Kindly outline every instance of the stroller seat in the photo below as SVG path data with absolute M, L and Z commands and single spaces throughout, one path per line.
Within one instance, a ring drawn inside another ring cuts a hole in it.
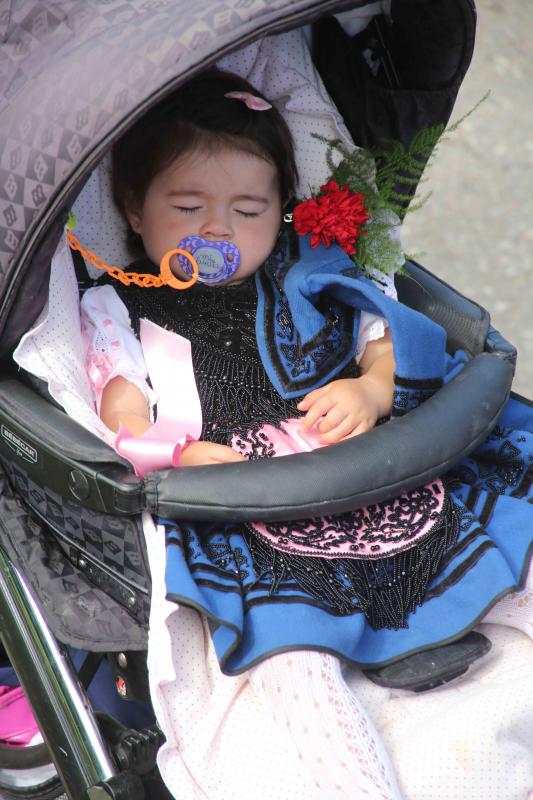
M 98 12 L 81 38 L 91 63 L 96 65 L 87 34 L 99 32 L 102 48 L 115 49 L 116 68 L 131 76 L 127 91 L 117 93 L 113 110 L 103 109 L 90 146 L 78 133 L 80 145 L 54 187 L 31 218 L 16 255 L 7 268 L 0 320 L 4 328 L 4 366 L 0 375 L 0 466 L 2 473 L 0 560 L 0 617 L 4 649 L 17 672 L 45 736 L 47 748 L 38 751 L 33 766 L 52 757 L 61 781 L 27 790 L 27 796 L 53 797 L 64 788 L 72 799 L 156 797 L 152 770 L 161 735 L 151 726 L 137 741 L 130 730 L 93 713 L 66 648 L 90 651 L 80 670 L 81 683 L 88 684 L 104 654 L 110 664 L 115 686 L 127 699 L 147 701 L 146 656 L 151 580 L 141 515 L 147 514 L 186 520 L 288 520 L 346 510 L 382 501 L 439 476 L 477 447 L 494 425 L 509 395 L 517 352 L 491 327 L 488 313 L 413 261 L 406 262 L 405 273 L 396 277 L 399 299 L 445 327 L 449 351 L 464 350 L 469 360 L 461 372 L 430 399 L 404 417 L 353 439 L 312 453 L 248 464 L 244 475 L 232 465 L 154 472 L 141 481 L 111 447 L 57 407 L 43 381 L 13 368 L 12 351 L 44 306 L 48 289 L 48 267 L 61 240 L 67 212 L 75 202 L 83 209 L 81 190 L 113 139 L 151 104 L 196 70 L 261 36 L 315 21 L 329 11 L 345 10 L 347 3 L 306 1 L 297 13 L 289 3 L 264 4 L 255 18 L 228 25 L 212 22 L 218 37 L 184 38 L 182 60 L 165 61 L 161 45 L 157 77 L 153 77 L 145 59 L 132 59 L 133 44 L 144 53 L 168 34 L 182 42 L 180 11 L 190 13 L 185 3 L 144 17 L 135 4 L 95 3 Z M 449 112 L 470 57 L 475 23 L 470 0 L 455 0 L 450 15 L 463 26 L 463 47 L 454 50 L 454 66 L 439 82 L 442 103 L 432 111 L 439 120 Z M 0 747 L 0 795 L 25 796 L 2 784 L 2 771 L 15 764 L 22 770 L 24 758 L 10 760 Z M 81 131 L 86 112 L 81 91 L 69 98 Z M 404 461 L 383 466 L 388 448 L 406 453 Z M 377 81 L 373 85 L 380 102 L 395 94 Z M 84 3 L 75 3 L 71 13 L 85 17 Z M 77 63 L 68 43 L 64 43 L 66 57 Z M 122 25 L 136 42 L 121 36 Z M 53 66 L 46 80 L 52 80 L 58 68 Z M 18 290 L 24 280 L 27 298 Z M 298 469 L 298 486 L 290 478 Z

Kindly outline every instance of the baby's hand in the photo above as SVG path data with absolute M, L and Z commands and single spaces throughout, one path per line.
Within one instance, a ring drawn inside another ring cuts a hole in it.
M 182 450 L 180 461 L 180 466 L 196 466 L 227 463 L 245 460 L 243 456 L 237 453 L 228 446 L 204 441 L 197 441 L 190 444 Z
M 298 410 L 307 412 L 302 421 L 302 428 L 308 430 L 318 423 L 317 428 L 324 442 L 330 444 L 365 432 L 373 428 L 379 416 L 379 404 L 376 398 L 376 389 L 372 382 L 362 376 L 354 379 L 342 379 L 334 381 L 307 394 L 298 404 Z

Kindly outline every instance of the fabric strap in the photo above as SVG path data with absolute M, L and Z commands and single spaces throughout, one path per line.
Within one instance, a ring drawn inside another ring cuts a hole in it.
M 132 436 L 122 424 L 115 440 L 115 450 L 132 463 L 138 476 L 143 476 L 149 472 L 168 467 L 178 467 L 181 449 L 188 441 L 200 439 L 202 424 L 202 413 L 192 365 L 190 341 L 147 320 L 142 319 L 140 329 L 140 337 L 147 368 L 153 388 L 158 395 L 157 420 L 141 437 Z

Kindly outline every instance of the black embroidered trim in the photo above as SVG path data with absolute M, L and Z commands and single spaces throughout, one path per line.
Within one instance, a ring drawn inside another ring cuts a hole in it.
M 486 526 L 489 522 L 495 507 L 498 498 L 497 494 L 493 492 L 489 492 L 487 496 L 482 510 L 479 515 L 479 521 L 482 526 Z
M 528 468 L 519 448 L 509 439 L 509 431 L 497 425 L 491 435 L 491 439 L 503 440 L 497 451 L 489 449 L 485 452 L 477 453 L 477 467 L 479 471 L 479 476 L 490 490 L 498 494 L 505 494 L 507 490 L 519 486 Z
M 470 511 L 474 511 L 476 505 L 479 499 L 481 492 L 481 488 L 478 486 L 472 486 L 468 493 L 465 504 Z
M 458 509 L 447 495 L 439 522 L 423 542 L 395 555 L 373 560 L 364 560 L 357 558 L 326 558 L 287 553 L 275 549 L 263 539 L 248 530 L 245 535 L 253 559 L 255 571 L 263 577 L 270 575 L 271 582 L 270 595 L 276 593 L 283 581 L 292 580 L 304 591 L 324 604 L 325 610 L 337 615 L 348 615 L 361 610 L 374 629 L 407 627 L 406 616 L 424 601 L 429 581 L 438 573 L 444 556 L 458 538 L 461 517 Z
M 386 555 L 388 545 L 395 545 L 395 555 L 413 547 L 413 539 L 426 529 L 425 537 L 432 536 L 432 526 L 441 525 L 441 516 L 438 511 L 440 503 L 438 496 L 442 493 L 438 483 L 431 486 L 427 485 L 416 488 L 404 494 L 400 499 L 367 506 L 353 511 L 316 518 L 284 522 L 272 522 L 265 525 L 267 533 L 275 537 L 280 549 L 295 555 L 305 555 L 300 548 L 307 548 L 309 556 L 316 557 L 321 555 L 334 557 L 336 549 L 349 545 L 350 557 L 370 560 L 382 557 L 382 547 Z M 254 533 L 254 526 L 252 522 L 248 527 Z M 423 539 L 416 542 L 419 546 L 423 544 Z M 256 535 L 263 535 L 259 529 Z
M 207 588 L 211 588 L 225 593 L 241 594 L 242 592 L 240 585 L 234 586 L 229 586 L 207 579 L 199 578 L 195 578 L 195 584 L 199 586 L 203 586 Z
M 172 538 L 166 538 L 165 543 L 165 548 L 168 548 L 172 546 L 178 547 L 179 549 L 183 551 L 184 550 L 183 543 L 179 540 Z
M 394 381 L 395 385 L 402 388 L 417 390 L 433 390 L 433 392 L 441 388 L 443 382 L 443 378 L 436 378 L 418 379 L 408 378 L 397 375 L 394 375 Z
M 333 616 L 342 616 L 335 609 L 325 607 L 323 603 L 308 596 L 300 595 L 274 595 L 266 597 L 260 597 L 244 600 L 244 606 L 247 611 L 255 606 L 275 604 L 303 604 L 320 609 Z M 352 614 L 362 613 L 361 609 L 353 609 Z
M 469 547 L 471 543 L 482 536 L 487 536 L 486 530 L 480 526 L 472 531 L 455 545 L 450 548 L 443 558 L 440 567 L 441 572 L 448 566 L 448 564 Z
M 192 564 L 188 564 L 189 572 L 194 573 L 201 572 L 213 574 L 223 579 L 233 581 L 239 584 L 239 574 L 234 571 L 228 570 L 202 562 L 200 563 Z
M 425 600 L 426 601 L 439 596 L 461 580 L 464 575 L 477 564 L 487 551 L 496 547 L 495 543 L 491 540 L 487 540 L 481 544 L 478 548 L 447 577 L 440 583 L 432 588 L 426 595 Z
M 393 393 L 392 411 L 391 414 L 392 417 L 402 417 L 411 410 L 421 405 L 427 400 L 434 395 L 436 389 L 429 388 L 413 390 L 401 389 L 395 387 Z

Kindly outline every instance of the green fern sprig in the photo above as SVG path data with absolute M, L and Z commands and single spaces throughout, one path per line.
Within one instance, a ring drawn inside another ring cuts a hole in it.
M 330 176 L 341 187 L 347 185 L 352 193 L 362 193 L 370 219 L 361 230 L 357 243 L 357 253 L 353 260 L 360 268 L 369 273 L 374 268 L 386 273 L 398 272 L 404 259 L 399 240 L 398 230 L 401 220 L 406 213 L 419 210 L 428 200 L 432 192 L 419 196 L 415 189 L 424 182 L 423 173 L 435 156 L 439 144 L 447 138 L 446 134 L 454 132 L 490 95 L 488 91 L 474 106 L 448 128 L 441 123 L 420 130 L 407 147 L 397 140 L 384 139 L 379 146 L 367 150 L 359 148 L 350 153 L 340 139 L 330 139 L 313 133 L 314 138 L 326 145 L 326 162 Z
M 445 129 L 444 124 L 440 123 L 420 131 L 406 147 L 398 141 L 388 140 L 383 140 L 382 145 L 371 149 L 371 154 L 376 163 L 376 181 L 379 193 L 384 202 L 400 216 L 404 214 L 406 209 L 413 198 L 413 188 L 421 183 L 424 170 L 434 155 L 439 141 Z M 417 209 L 427 201 L 427 195 L 424 201 L 415 202 Z
M 376 163 L 376 181 L 379 193 L 386 204 L 402 217 L 405 213 L 415 211 L 422 207 L 432 194 L 428 193 L 421 198 L 412 192 L 412 188 L 424 183 L 423 173 L 436 156 L 440 144 L 447 139 L 449 134 L 455 132 L 464 121 L 473 114 L 490 95 L 489 89 L 476 104 L 451 125 L 447 127 L 442 122 L 419 131 L 407 147 L 395 140 L 384 139 L 379 147 L 370 148 L 370 152 Z
M 370 220 L 362 228 L 357 243 L 357 252 L 354 260 L 358 267 L 369 274 L 374 268 L 386 273 L 396 272 L 400 267 L 403 260 L 399 239 L 391 236 L 391 230 L 399 224 L 399 220 L 380 193 L 376 183 L 376 165 L 371 153 L 361 148 L 349 153 L 339 139 L 330 140 L 313 133 L 313 136 L 326 145 L 326 163 L 331 176 L 339 186 L 347 185 L 352 193 L 362 193 Z

